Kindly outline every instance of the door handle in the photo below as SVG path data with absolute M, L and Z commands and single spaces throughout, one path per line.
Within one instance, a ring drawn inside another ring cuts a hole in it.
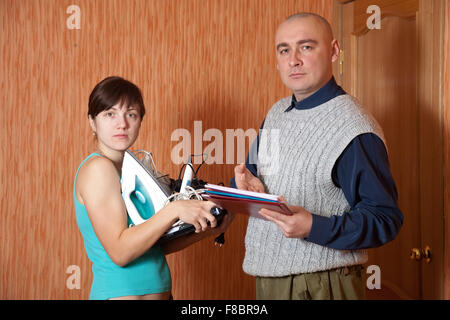
M 429 247 L 428 245 L 424 248 L 423 253 L 423 257 L 425 260 L 425 261 L 427 264 L 431 262 L 431 257 L 432 257 L 430 245 Z
M 416 248 L 412 248 L 410 252 L 410 259 L 420 261 L 422 258 L 422 253 L 420 249 Z
M 427 245 L 424 249 L 412 248 L 410 252 L 410 259 L 418 261 L 424 259 L 427 264 L 431 262 L 431 256 L 432 258 L 431 250 L 430 246 Z

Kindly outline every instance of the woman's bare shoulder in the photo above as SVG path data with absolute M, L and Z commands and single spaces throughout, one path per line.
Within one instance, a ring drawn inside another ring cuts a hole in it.
M 112 161 L 105 157 L 97 156 L 93 156 L 85 162 L 79 171 L 77 179 L 77 192 L 81 195 L 88 191 L 92 191 L 92 188 L 111 186 L 121 182 L 120 180 L 115 167 Z
M 99 156 L 94 155 L 86 161 L 80 169 L 80 170 L 79 174 L 83 175 L 83 176 L 92 174 L 97 175 L 98 173 L 105 174 L 110 173 L 114 173 L 117 175 L 114 165 L 112 161 L 105 157 Z

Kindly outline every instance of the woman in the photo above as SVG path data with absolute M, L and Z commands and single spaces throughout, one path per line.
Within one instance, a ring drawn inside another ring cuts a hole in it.
M 96 150 L 83 161 L 77 171 L 74 184 L 74 199 L 77 223 L 84 240 L 86 251 L 93 264 L 92 270 L 94 275 L 89 299 L 169 299 L 171 295 L 171 276 L 164 254 L 179 250 L 207 236 L 222 233 L 232 220 L 232 215 L 227 215 L 220 226 L 216 228 L 216 219 L 209 211 L 215 205 L 210 201 L 190 200 L 182 200 L 171 202 L 145 222 L 133 227 L 128 227 L 130 223 L 122 197 L 120 180 L 122 164 L 125 150 L 132 146 L 137 138 L 145 109 L 140 90 L 132 83 L 119 77 L 108 77 L 96 85 L 90 96 L 88 115 L 90 125 L 96 138 Z M 174 240 L 163 247 L 154 244 L 162 234 L 178 219 L 194 225 L 196 229 L 194 234 Z

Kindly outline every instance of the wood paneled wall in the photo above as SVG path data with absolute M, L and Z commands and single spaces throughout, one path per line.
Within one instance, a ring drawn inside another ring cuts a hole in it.
M 95 84 L 108 75 L 120 75 L 134 82 L 142 89 L 147 110 L 139 138 L 134 147 L 153 151 L 159 169 L 176 178 L 180 166 L 170 161 L 170 152 L 179 141 L 170 141 L 171 133 L 178 128 L 186 128 L 193 134 L 194 120 L 202 121 L 202 131 L 215 127 L 225 135 L 225 129 L 257 129 L 273 102 L 289 94 L 279 79 L 275 66 L 273 35 L 277 26 L 286 16 L 299 11 L 313 11 L 331 19 L 333 0 L 209 0 L 150 0 L 123 1 L 119 0 L 0 0 L 0 89 L 2 100 L 0 116 L 0 177 L 1 214 L 0 219 L 0 299 L 84 299 L 88 297 L 92 277 L 91 270 L 75 220 L 72 195 L 74 174 L 81 160 L 92 151 L 94 145 L 86 114 L 88 97 Z M 212 237 L 168 257 L 173 277 L 173 292 L 175 299 L 254 299 L 254 278 L 243 273 L 241 266 L 244 254 L 245 217 L 237 217 L 226 234 L 227 242 L 223 248 L 214 247 Z M 199 172 L 202 179 L 213 183 L 228 182 L 232 175 L 234 164 L 203 165 Z M 66 22 L 70 15 L 65 11 L 72 4 L 81 8 L 81 30 L 68 30 Z M 70 265 L 80 266 L 82 288 L 69 290 L 65 284 L 69 276 L 66 271 Z M 211 142 L 204 141 L 203 149 Z

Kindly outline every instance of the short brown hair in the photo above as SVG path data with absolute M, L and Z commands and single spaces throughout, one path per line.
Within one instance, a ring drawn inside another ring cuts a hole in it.
M 145 114 L 145 107 L 140 89 L 135 85 L 129 81 L 117 76 L 112 76 L 106 78 L 97 84 L 91 93 L 89 98 L 88 111 L 88 116 L 94 118 L 101 112 L 110 108 L 119 103 L 129 106 L 139 106 L 141 120 Z

